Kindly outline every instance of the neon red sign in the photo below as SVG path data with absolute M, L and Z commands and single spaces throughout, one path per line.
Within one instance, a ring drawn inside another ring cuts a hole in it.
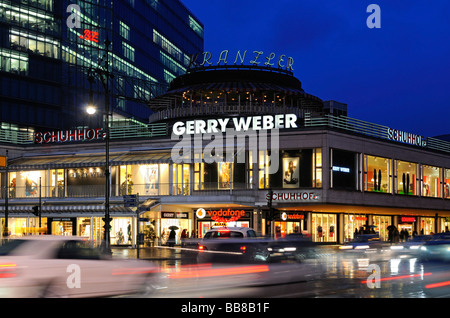
M 102 128 L 97 128 L 95 129 L 80 129 L 61 131 L 34 132 L 34 143 L 39 144 L 43 144 L 60 142 L 81 141 L 87 141 L 103 139 L 105 135 Z
M 86 29 L 84 31 L 84 35 L 81 35 L 80 38 L 85 40 L 87 41 L 91 41 L 97 43 L 99 42 L 98 38 L 100 33 Z

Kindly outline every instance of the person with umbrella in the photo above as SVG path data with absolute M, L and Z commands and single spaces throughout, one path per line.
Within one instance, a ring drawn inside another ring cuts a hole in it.
M 169 247 L 174 247 L 176 240 L 176 234 L 175 230 L 176 230 L 180 229 L 176 226 L 171 226 L 169 227 L 170 231 L 168 239 L 168 243 Z

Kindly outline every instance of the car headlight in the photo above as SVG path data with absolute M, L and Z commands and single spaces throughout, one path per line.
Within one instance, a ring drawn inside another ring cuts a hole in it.
M 368 249 L 369 247 L 369 245 L 359 245 L 361 246 L 356 246 L 355 249 Z
M 421 245 L 420 250 L 425 251 L 428 249 L 424 246 L 422 246 Z
M 390 249 L 393 250 L 399 250 L 403 249 L 403 246 L 390 246 Z

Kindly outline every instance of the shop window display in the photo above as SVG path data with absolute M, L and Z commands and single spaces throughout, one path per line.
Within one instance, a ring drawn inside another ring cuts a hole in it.
M 444 198 L 449 199 L 450 199 L 450 169 L 445 169 L 445 174 L 444 179 L 445 177 L 444 188 Z
M 441 192 L 441 176 L 442 170 L 441 168 L 424 165 L 422 167 L 422 191 L 421 195 L 427 197 L 442 197 Z
M 132 221 L 132 217 L 114 217 L 111 223 L 111 232 L 110 236 L 111 244 L 116 245 L 131 245 L 133 236 Z
M 304 188 L 322 187 L 322 153 L 320 148 L 315 149 L 303 149 L 281 150 L 279 154 L 279 167 L 278 171 L 270 175 L 270 181 L 269 177 L 262 174 L 264 170 L 261 166 L 264 159 L 267 165 L 268 158 L 263 158 L 260 152 L 260 189 L 263 187 L 263 182 L 269 182 L 269 188 L 295 189 Z M 264 169 L 268 169 L 265 165 Z
M 396 179 L 395 184 L 395 193 L 398 194 L 414 195 L 418 195 L 418 188 L 417 186 L 418 182 L 417 178 L 418 174 L 418 165 L 415 163 L 413 163 L 397 160 L 395 162 L 395 167 L 396 171 L 395 176 Z
M 380 157 L 365 155 L 364 158 L 364 187 L 365 191 L 387 193 L 391 193 L 391 182 L 392 178 L 391 171 L 391 159 Z
M 314 242 L 321 242 L 325 243 L 336 242 L 337 240 L 336 226 L 337 222 L 337 214 L 332 214 L 312 213 L 312 238 Z

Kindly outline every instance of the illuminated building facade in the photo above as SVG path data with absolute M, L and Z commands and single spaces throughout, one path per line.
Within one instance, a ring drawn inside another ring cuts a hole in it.
M 109 90 L 110 103 L 114 119 L 133 119 L 139 122 L 147 122 L 151 111 L 146 105 L 146 101 L 164 92 L 172 79 L 184 73 L 189 62 L 189 55 L 203 51 L 203 25 L 179 0 L 80 0 L 76 1 L 62 0 L 0 0 L 0 121 L 4 129 L 27 131 L 47 129 L 70 129 L 82 126 L 101 126 L 101 115 L 90 119 L 83 110 L 91 101 L 101 110 L 104 104 L 105 91 L 99 78 L 89 83 L 88 77 L 106 58 L 106 39 L 110 42 L 108 58 L 111 72 L 114 76 L 110 81 Z
M 450 143 L 347 117 L 345 103 L 325 102 L 303 90 L 301 83 L 279 58 L 282 67 L 254 64 L 256 55 L 247 53 L 247 66 L 228 54 L 229 62 L 225 65 L 213 65 L 227 54 L 213 60 L 207 55 L 197 57 L 199 62 L 173 81 L 166 93 L 152 99 L 149 105 L 155 112 L 143 130 L 129 130 L 113 127 L 110 152 L 111 188 L 112 244 L 135 244 L 137 230 L 144 234 L 148 243 L 164 244 L 171 226 L 177 226 L 177 244 L 184 237 L 202 237 L 209 228 L 221 225 L 251 227 L 261 234 L 273 234 L 278 237 L 300 232 L 311 236 L 314 242 L 329 244 L 343 243 L 354 239 L 355 231 L 374 229 L 383 241 L 388 240 L 387 226 L 393 225 L 410 233 L 430 234 L 447 230 L 450 225 Z M 36 231 L 37 220 L 31 209 L 42 201 L 43 230 L 50 235 L 81 235 L 98 242 L 101 236 L 105 179 L 103 141 L 98 130 L 82 130 L 45 131 L 18 142 L 3 143 L 3 148 L 8 150 L 8 177 L 2 169 L 2 199 L 9 198 L 9 231 L 17 236 Z M 262 63 L 271 61 L 272 54 L 260 56 Z M 130 206 L 129 198 L 136 198 L 140 206 Z M 0 214 L 6 209 L 0 206 Z

